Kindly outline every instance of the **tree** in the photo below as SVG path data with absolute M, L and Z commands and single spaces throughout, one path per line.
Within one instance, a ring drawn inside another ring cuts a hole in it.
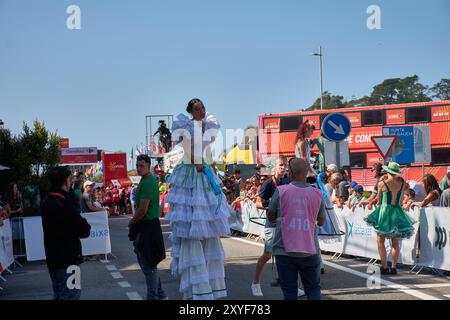
M 326 109 L 342 108 L 345 106 L 343 101 L 345 97 L 341 96 L 331 95 L 331 93 L 327 91 L 325 91 L 322 96 L 323 102 L 323 108 Z M 320 109 L 320 98 L 321 97 L 317 98 L 315 102 L 308 108 L 305 110 L 310 111 Z
M 433 86 L 430 90 L 431 93 L 433 93 L 432 97 L 437 99 L 440 100 L 450 100 L 450 79 L 441 79 L 441 81 L 440 81 Z
M 404 79 L 398 78 L 387 79 L 375 86 L 370 96 L 364 102 L 370 105 L 382 105 L 404 103 L 432 101 L 431 99 L 427 94 L 428 86 L 422 84 L 418 82 L 418 78 L 417 74 L 412 76 L 403 78 Z

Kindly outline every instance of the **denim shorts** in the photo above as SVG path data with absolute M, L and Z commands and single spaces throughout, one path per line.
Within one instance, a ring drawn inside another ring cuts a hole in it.
M 273 247 L 273 240 L 276 227 L 265 227 L 264 234 L 265 234 L 264 251 L 264 252 L 271 253 L 272 253 Z

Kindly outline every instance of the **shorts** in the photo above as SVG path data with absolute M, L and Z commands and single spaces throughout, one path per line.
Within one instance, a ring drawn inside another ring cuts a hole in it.
M 264 252 L 267 253 L 272 253 L 273 241 L 275 230 L 277 228 L 273 227 L 265 227 L 264 232 L 265 236 L 264 247 Z

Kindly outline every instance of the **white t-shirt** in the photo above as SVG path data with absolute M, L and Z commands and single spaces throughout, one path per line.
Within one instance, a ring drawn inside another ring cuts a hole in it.
M 410 180 L 406 182 L 409 184 L 410 188 L 414 190 L 415 192 L 415 201 L 423 201 L 427 195 L 427 194 L 424 187 L 421 183 L 418 182 L 413 180 Z

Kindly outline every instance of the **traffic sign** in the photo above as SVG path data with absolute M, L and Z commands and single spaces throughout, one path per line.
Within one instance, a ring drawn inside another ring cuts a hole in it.
M 373 142 L 379 151 L 383 158 L 385 160 L 390 153 L 397 139 L 397 135 L 386 135 L 384 136 L 372 136 L 371 138 Z
M 340 113 L 333 113 L 326 116 L 322 123 L 321 130 L 324 137 L 331 141 L 339 142 L 345 140 L 349 134 L 351 130 L 351 124 L 349 119 L 344 115 Z

